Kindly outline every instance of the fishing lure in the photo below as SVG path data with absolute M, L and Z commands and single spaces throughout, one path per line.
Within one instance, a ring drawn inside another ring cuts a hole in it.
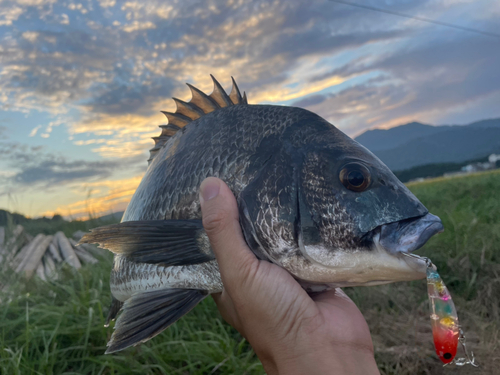
M 427 267 L 427 276 L 428 294 L 431 312 L 430 318 L 431 318 L 432 329 L 436 353 L 443 363 L 448 364 L 455 358 L 458 346 L 459 336 L 459 329 L 457 312 L 449 292 L 438 273 L 431 267 Z
M 450 294 L 446 286 L 442 280 L 434 264 L 427 258 L 411 254 L 404 253 L 404 255 L 425 260 L 427 267 L 427 283 L 431 314 L 430 315 L 434 342 L 436 354 L 445 365 L 454 364 L 460 366 L 468 364 L 478 368 L 472 351 L 469 357 L 466 345 L 466 340 L 462 329 L 459 323 L 456 309 Z M 455 359 L 459 342 L 465 354 L 465 358 L 461 358 Z

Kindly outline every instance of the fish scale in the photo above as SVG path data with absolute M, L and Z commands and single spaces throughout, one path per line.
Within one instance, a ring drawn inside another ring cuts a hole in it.
M 138 263 L 132 262 L 123 257 L 116 257 L 110 280 L 111 290 L 116 299 L 125 300 L 131 297 L 134 293 L 173 288 L 198 289 L 206 290 L 212 293 L 222 292 L 222 283 L 218 271 L 218 267 L 215 261 L 189 266 L 161 266 L 153 264 Z

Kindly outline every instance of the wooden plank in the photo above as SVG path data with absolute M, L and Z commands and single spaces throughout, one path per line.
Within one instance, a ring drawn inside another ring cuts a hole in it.
M 31 278 L 35 272 L 39 273 L 38 269 L 41 262 L 43 256 L 52 240 L 52 236 L 45 236 L 43 238 L 32 251 L 27 262 L 23 269 L 24 274 L 27 279 Z M 43 270 L 43 264 L 42 266 L 42 272 Z
M 81 268 L 81 264 L 69 241 L 61 230 L 54 235 L 57 237 L 58 246 L 65 261 L 70 265 L 76 269 Z
M 13 260 L 12 258 L 11 265 L 10 263 L 11 268 L 15 270 L 25 256 L 28 248 L 29 248 L 30 244 L 28 242 L 28 244 L 22 247 L 21 249 L 14 258 Z
M 36 269 L 36 273 L 38 277 L 44 281 L 46 281 L 46 276 L 45 276 L 43 263 L 40 261 Z
M 50 279 L 56 279 L 57 277 L 56 266 L 55 262 L 50 253 L 51 252 L 46 252 L 42 260 L 42 261 L 44 265 L 44 269 L 46 277 Z
M 25 257 L 27 252 L 31 245 L 32 240 L 33 242 L 33 238 L 32 236 L 30 241 L 28 241 L 17 253 L 18 246 L 14 245 L 11 252 L 7 256 L 6 261 L 11 263 L 10 264 L 11 268 L 15 270 L 17 267 Z
M 74 250 L 78 257 L 81 261 L 87 263 L 94 264 L 98 263 L 98 260 L 84 250 L 82 249 L 77 249 L 75 248 Z
M 80 245 L 73 239 L 69 238 L 69 240 L 75 251 L 80 260 L 86 263 L 90 263 L 93 264 L 98 263 L 98 260 L 95 258 Z
M 89 244 L 86 243 L 78 244 L 78 242 L 72 239 L 69 239 L 71 243 L 75 249 L 82 249 L 94 257 L 101 257 L 109 250 L 99 248 L 96 246 Z
M 55 246 L 54 241 L 52 241 L 48 248 L 49 252 L 54 260 L 59 263 L 63 261 L 56 244 Z M 55 236 L 54 237 L 55 239 Z
M 77 240 L 78 241 L 87 233 L 89 232 L 86 232 L 79 230 L 73 233 L 73 239 Z
M 25 246 L 14 260 L 19 260 L 19 263 L 16 262 L 17 266 L 16 265 L 15 271 L 18 273 L 22 271 L 28 262 L 33 252 L 46 236 L 43 234 L 38 234 L 29 244 Z

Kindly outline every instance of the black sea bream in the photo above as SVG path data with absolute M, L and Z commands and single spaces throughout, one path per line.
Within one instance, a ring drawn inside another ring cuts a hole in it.
M 114 297 L 108 320 L 114 319 L 121 309 L 107 352 L 111 353 L 149 340 L 188 312 L 207 295 L 222 291 L 222 285 L 218 267 L 202 225 L 198 192 L 200 184 L 206 177 L 215 176 L 225 181 L 237 198 L 242 229 L 247 243 L 257 257 L 283 267 L 308 291 L 315 292 L 341 286 L 373 285 L 424 278 L 427 272 L 424 261 L 401 255 L 421 247 L 432 235 L 443 230 L 440 219 L 431 214 L 376 156 L 319 116 L 301 108 L 267 105 L 249 105 L 234 82 L 231 94 L 227 95 L 214 78 L 215 90 L 209 97 L 191 85 L 192 98 L 189 103 L 176 99 L 177 113 L 165 113 L 170 124 L 161 126 L 162 132 L 151 152 L 150 164 L 123 217 L 122 223 L 96 229 L 83 238 L 81 242 L 98 243 L 116 254 L 111 275 L 111 290 Z

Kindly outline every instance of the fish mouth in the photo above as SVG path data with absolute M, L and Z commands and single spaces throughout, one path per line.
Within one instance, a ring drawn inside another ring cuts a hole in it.
M 404 220 L 383 225 L 377 228 L 377 232 L 374 238 L 376 244 L 384 249 L 389 253 L 393 255 L 397 255 L 401 253 L 410 253 L 420 248 L 435 234 L 443 232 L 444 228 L 440 218 L 429 213 L 423 216 Z

